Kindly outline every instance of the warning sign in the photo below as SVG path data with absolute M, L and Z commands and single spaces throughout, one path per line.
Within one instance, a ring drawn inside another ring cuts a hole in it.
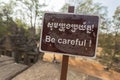
M 74 55 L 87 56 L 91 57 L 95 56 L 96 47 L 97 41 L 98 30 L 99 18 L 98 16 L 91 15 L 87 15 L 71 14 L 72 13 L 67 14 L 57 13 L 45 13 L 44 15 L 42 31 L 41 38 L 41 43 L 40 50 L 45 51 L 60 53 Z

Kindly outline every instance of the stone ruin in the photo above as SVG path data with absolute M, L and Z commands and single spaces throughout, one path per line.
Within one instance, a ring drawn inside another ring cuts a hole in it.
M 21 28 L 14 27 L 12 33 L 12 35 L 8 35 L 4 36 L 1 40 L 0 38 L 0 53 L 1 55 L 5 55 L 9 56 L 14 57 L 15 61 L 18 63 L 22 63 L 27 65 L 31 65 L 31 63 L 34 63 L 38 61 L 38 59 L 42 58 L 40 59 L 42 59 L 43 55 L 43 53 L 39 52 L 37 45 L 37 40 L 36 42 L 35 35 L 30 33 L 35 29 L 31 28 L 27 31 L 30 31 L 28 32 L 29 36 L 27 36 L 26 32 L 25 34 L 25 29 Z

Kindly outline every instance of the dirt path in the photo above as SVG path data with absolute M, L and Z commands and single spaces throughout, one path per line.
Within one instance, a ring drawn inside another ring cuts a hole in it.
M 104 68 L 106 66 L 104 66 L 97 61 L 96 59 L 92 59 L 83 57 L 70 57 L 69 60 L 69 64 L 75 67 L 74 69 L 77 69 L 77 71 L 90 75 L 96 77 L 100 78 L 104 80 L 120 80 L 119 75 L 120 77 L 120 73 L 116 72 L 112 70 L 108 71 L 105 71 Z M 44 60 L 51 61 L 52 61 L 53 55 L 55 54 L 47 53 L 46 53 L 44 57 L 46 59 Z M 56 55 L 57 60 L 61 61 L 61 57 L 63 56 L 59 55 L 56 54 L 55 57 Z
M 97 61 L 93 59 L 88 59 L 81 57 L 82 58 L 78 57 L 70 57 L 69 60 L 69 65 L 70 63 L 68 73 L 68 79 L 66 80 L 120 80 L 119 75 L 120 77 L 120 73 L 118 73 L 112 70 L 108 71 L 106 71 L 104 70 L 104 66 Z M 13 80 L 59 80 L 60 75 L 60 71 L 61 65 L 51 63 L 53 59 L 53 55 L 55 54 L 45 54 L 44 56 L 44 60 L 50 62 L 43 62 L 39 61 L 39 62 L 35 64 L 30 68 L 21 74 L 15 77 Z M 61 55 L 56 55 L 56 59 L 59 61 L 61 61 Z M 96 77 L 98 78 L 95 78 Z
M 53 63 L 55 64 L 51 63 L 42 61 L 40 61 L 38 62 L 31 67 L 27 70 L 22 73 L 11 80 L 60 80 L 60 69 L 61 65 L 59 64 L 57 64 Z M 68 74 L 68 79 L 66 80 L 100 80 L 102 79 L 95 78 L 91 76 L 89 76 L 85 74 L 81 73 L 73 68 L 74 67 L 69 67 Z

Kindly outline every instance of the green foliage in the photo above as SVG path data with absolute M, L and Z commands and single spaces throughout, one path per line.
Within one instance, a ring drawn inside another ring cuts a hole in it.
M 3 25 L 0 25 L 0 38 L 4 36 L 2 35 L 6 35 L 4 34 L 7 33 L 7 26 Z
M 11 17 L 11 15 L 13 12 L 13 8 L 15 4 L 12 0 L 7 3 L 5 3 L 1 2 L 0 5 L 1 3 L 0 8 L 0 38 L 7 34 L 11 34 L 9 31 L 11 27 L 11 26 L 15 26 L 15 24 Z
M 106 16 L 107 9 L 104 5 L 103 7 L 100 3 L 93 3 L 93 1 L 91 0 L 85 0 L 81 2 L 80 2 L 77 8 L 76 9 L 77 13 L 90 14 L 96 14 L 102 16 L 106 17 L 104 16 Z
M 11 28 L 14 26 L 16 26 L 16 24 L 12 19 L 12 18 L 8 19 L 7 21 L 1 20 L 0 23 L 1 23 L 0 26 L 0 37 L 3 37 L 4 35 L 8 35 L 12 34 L 12 32 Z
M 88 14 L 92 14 L 101 15 L 99 16 L 103 18 L 107 16 L 107 7 L 103 6 L 99 3 L 93 3 L 93 0 L 86 0 L 79 2 L 78 0 L 79 4 L 77 5 L 76 6 L 75 10 L 76 8 L 75 12 L 76 11 L 75 13 Z M 67 12 L 68 10 L 68 8 L 69 4 L 65 4 L 61 9 L 61 12 Z
M 112 54 L 114 47 L 114 42 L 113 38 L 114 40 L 114 35 L 112 34 L 108 34 L 102 33 L 104 34 L 100 34 L 99 37 L 99 43 L 100 45 L 98 46 L 103 48 L 103 53 L 107 55 L 108 55 Z
M 62 12 L 68 12 L 68 8 L 69 4 L 65 4 L 60 10 Z
M 107 64 L 108 68 L 112 68 L 116 70 L 120 69 L 119 68 L 119 65 L 117 64 L 120 64 L 120 58 L 119 60 L 120 56 L 120 19 L 119 21 L 120 15 L 120 7 L 117 7 L 117 8 L 113 17 L 113 21 L 109 22 L 108 22 L 103 26 L 104 28 L 104 32 L 105 30 L 107 31 L 103 34 L 98 35 L 100 36 L 99 39 L 99 43 L 100 45 L 99 46 L 103 48 L 102 54 L 104 54 L 102 57 L 102 61 Z M 112 30 L 110 31 L 109 27 L 110 28 L 111 26 Z M 106 60 L 107 58 L 107 62 Z
M 11 15 L 13 14 L 13 7 L 16 5 L 14 1 L 10 0 L 12 1 L 10 1 L 7 3 L 0 3 L 3 5 L 0 5 L 1 8 L 0 9 L 1 13 L 0 11 L 0 38 L 6 35 L 10 35 L 13 34 L 13 33 L 15 29 L 12 28 L 18 27 L 22 27 L 26 28 L 28 26 L 19 19 L 16 19 L 16 21 L 14 21 Z
M 99 3 L 93 3 L 93 0 L 84 0 L 80 2 L 79 3 L 79 4 L 75 6 L 76 8 L 75 9 L 75 13 L 83 14 L 86 15 L 84 14 L 98 15 L 100 16 L 100 23 L 101 21 L 100 27 L 99 29 L 101 29 L 98 31 L 103 32 L 104 29 L 102 28 L 106 28 L 105 25 L 106 25 L 108 21 L 107 20 L 107 14 L 108 10 L 107 12 L 107 7 L 103 6 Z M 61 9 L 62 12 L 67 12 L 68 10 L 68 8 L 69 4 L 65 4 Z
M 17 27 L 23 27 L 24 29 L 28 29 L 28 28 L 27 24 L 23 22 L 19 19 L 16 19 L 15 21 L 17 25 Z
M 114 32 L 118 34 L 119 32 L 120 34 L 120 7 L 119 5 L 116 9 L 115 13 L 114 14 L 113 19 L 114 27 L 113 25 L 114 31 Z

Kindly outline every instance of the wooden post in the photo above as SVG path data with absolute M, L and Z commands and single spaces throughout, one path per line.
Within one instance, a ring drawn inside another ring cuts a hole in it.
M 68 66 L 69 56 L 65 55 L 63 55 L 62 64 L 61 73 L 60 80 L 66 80 L 67 78 L 67 74 Z
M 67 80 L 67 74 L 68 66 L 69 56 L 67 55 L 63 55 L 62 64 L 61 73 L 60 80 Z M 74 13 L 74 6 L 69 6 L 68 11 L 70 13 Z

